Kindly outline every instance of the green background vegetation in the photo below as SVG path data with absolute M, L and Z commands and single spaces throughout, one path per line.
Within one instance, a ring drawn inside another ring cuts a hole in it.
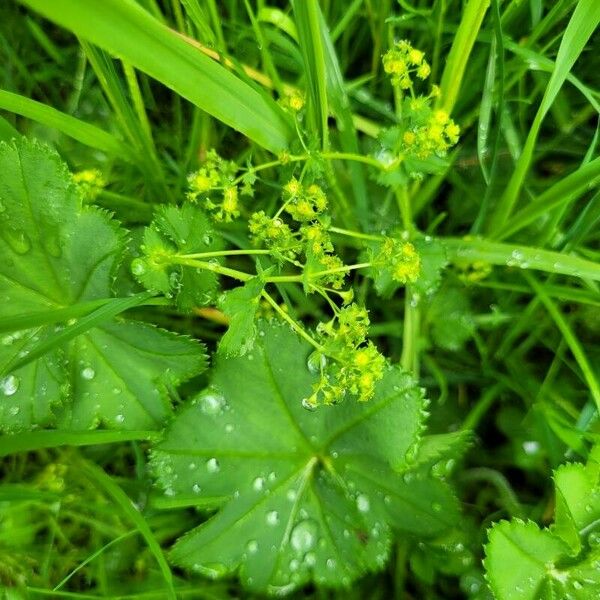
M 600 441 L 600 293 L 600 160 L 598 146 L 600 101 L 599 4 L 593 0 L 469 0 L 380 0 L 271 2 L 231 0 L 11 0 L 0 3 L 0 140 L 7 141 L 20 134 L 53 145 L 72 172 L 98 168 L 108 184 L 92 202 L 112 213 L 133 240 L 124 257 L 118 292 L 98 320 L 120 314 L 202 340 L 212 354 L 225 329 L 219 315 L 206 310 L 191 315 L 143 292 L 128 275 L 129 264 L 157 205 L 182 202 L 189 173 L 197 169 L 210 148 L 239 165 L 268 163 L 285 148 L 297 151 L 297 121 L 276 102 L 293 88 L 303 91 L 307 106 L 300 127 L 320 149 L 377 157 L 380 133 L 397 122 L 393 89 L 380 60 L 396 39 L 407 39 L 426 54 L 442 93 L 439 103 L 461 127 L 461 138 L 444 168 L 409 186 L 410 218 L 416 229 L 441 241 L 449 260 L 436 293 L 420 302 L 401 290 L 391 300 L 378 297 L 372 281 L 356 273 L 349 278 L 358 301 L 370 309 L 370 337 L 385 356 L 412 372 L 430 400 L 428 430 L 432 434 L 466 434 L 443 448 L 443 474 L 454 487 L 461 509 L 460 523 L 436 539 L 396 535 L 387 561 L 346 589 L 309 584 L 292 593 L 307 598 L 494 598 L 489 582 L 497 598 L 597 598 L 600 592 L 598 451 L 592 448 Z M 116 429 L 90 431 L 17 431 L 0 437 L 0 583 L 6 598 L 211 598 L 262 597 L 243 587 L 234 574 L 214 581 L 171 564 L 166 557 L 174 542 L 210 514 L 207 510 L 177 505 L 162 494 L 148 465 L 149 449 L 158 432 Z M 377 235 L 402 223 L 394 190 L 379 183 L 368 164 L 330 159 L 325 170 L 334 225 Z M 290 285 L 282 295 L 293 316 L 310 328 L 327 317 L 327 302 Z M 274 168 L 261 172 L 248 211 L 277 206 L 280 190 L 292 171 Z M 164 383 L 175 407 L 208 383 L 206 372 L 175 389 L 175 382 Z M 2 332 L 65 320 L 51 315 L 36 323 L 12 310 L 0 313 Z M 227 245 L 243 247 L 247 225 L 243 218 L 219 230 Z M 568 593 L 545 565 L 551 562 L 578 573 Z M 338 236 L 334 245 L 348 264 L 357 257 L 356 238 Z M 493 530 L 497 545 L 483 566 L 490 525 L 511 518 Z

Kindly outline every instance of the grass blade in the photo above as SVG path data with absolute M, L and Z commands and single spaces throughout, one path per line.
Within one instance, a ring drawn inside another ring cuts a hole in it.
M 494 237 L 498 239 L 504 239 L 525 227 L 554 208 L 571 203 L 600 182 L 600 158 L 597 158 L 578 169 L 573 173 L 563 178 L 544 192 L 534 201 L 514 215 L 505 225 L 496 232 Z
M 142 431 L 130 430 L 114 431 L 110 430 L 80 431 L 47 430 L 43 431 L 26 432 L 0 436 L 0 457 L 8 456 L 13 454 L 48 448 L 54 448 L 64 446 L 78 446 L 97 445 L 128 442 L 128 441 L 151 440 L 156 439 L 159 434 L 155 431 Z
M 132 0 L 104 0 L 100 3 L 84 0 L 57 0 L 49 4 L 43 0 L 21 0 L 25 4 L 79 36 L 128 62 L 134 67 L 156 79 L 213 116 L 242 133 L 260 145 L 274 152 L 286 149 L 293 134 L 292 125 L 282 109 L 273 101 L 264 97 L 253 88 L 196 49 L 175 32 L 163 25 Z
M 600 264 L 571 255 L 528 246 L 501 243 L 478 239 L 441 238 L 448 251 L 450 260 L 482 261 L 495 265 L 536 270 L 600 281 Z
M 441 89 L 440 106 L 450 114 L 456 102 L 467 63 L 485 15 L 490 4 L 490 0 L 469 0 L 454 39 L 441 80 Z
M 28 118 L 59 131 L 83 144 L 102 151 L 108 154 L 120 156 L 121 158 L 131 160 L 130 153 L 126 145 L 110 134 L 95 126 L 68 115 L 42 103 L 8 91 L 0 90 L 0 108 Z
M 323 149 L 328 148 L 328 127 L 327 123 L 328 111 L 327 86 L 324 45 L 320 25 L 320 11 L 317 0 L 295 0 L 293 4 L 296 25 L 301 49 L 304 61 L 306 84 L 308 91 L 308 101 L 309 117 L 312 122 L 313 131 L 317 132 Z
M 326 75 L 327 92 L 331 110 L 337 120 L 338 126 L 340 146 L 344 152 L 359 154 L 359 146 L 351 108 L 338 58 L 324 18 L 319 9 L 319 26 L 323 44 Z M 362 165 L 352 162 L 348 167 L 352 181 L 353 192 L 356 200 L 356 210 L 360 221 L 365 221 L 368 209 L 368 199 L 366 189 L 365 174 Z
M 569 324 L 553 301 L 546 293 L 543 286 L 530 274 L 524 274 L 527 281 L 535 291 L 539 299 L 545 307 L 557 327 L 560 331 L 563 337 L 581 370 L 597 408 L 600 410 L 600 383 L 596 378 L 594 371 L 580 343 Z
M 496 230 L 503 226 L 510 215 L 516 203 L 527 173 L 532 161 L 537 139 L 543 120 L 555 99 L 575 62 L 583 50 L 592 34 L 600 22 L 600 3 L 596 0 L 580 0 L 573 13 L 562 39 L 553 71 L 529 132 L 521 155 L 506 189 L 498 204 L 491 223 L 490 230 Z
M 82 472 L 92 483 L 96 485 L 112 498 L 122 511 L 133 523 L 144 538 L 149 549 L 155 558 L 166 584 L 166 591 L 165 596 L 171 600 L 178 600 L 173 584 L 173 577 L 168 563 L 160 545 L 142 514 L 136 508 L 127 494 L 99 467 L 88 461 L 80 460 L 79 465 Z

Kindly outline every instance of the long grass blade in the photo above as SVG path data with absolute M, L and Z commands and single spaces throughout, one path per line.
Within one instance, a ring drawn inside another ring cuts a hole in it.
M 314 132 L 318 134 L 321 145 L 324 150 L 328 147 L 328 127 L 327 123 L 328 109 L 327 87 L 324 44 L 320 24 L 320 11 L 317 0 L 295 0 L 293 4 L 294 13 L 299 40 L 304 62 L 306 81 L 308 92 L 308 109 Z
M 441 88 L 440 107 L 450 113 L 455 105 L 468 61 L 482 23 L 491 0 L 469 0 L 463 12 L 463 16 L 453 42 L 441 80 Z
M 562 39 L 553 71 L 529 132 L 521 155 L 509 183 L 496 208 L 491 224 L 490 231 L 496 230 L 503 226 L 512 212 L 517 200 L 532 161 L 538 135 L 544 118 L 549 110 L 575 62 L 585 47 L 592 34 L 600 22 L 600 3 L 596 0 L 580 0 L 577 5 L 570 20 Z
M 8 91 L 0 90 L 0 108 L 30 119 L 57 130 L 85 145 L 122 158 L 131 160 L 130 152 L 126 145 L 110 134 L 95 126 L 80 120 L 42 103 Z
M 205 111 L 275 153 L 285 149 L 293 136 L 292 124 L 279 106 L 196 49 L 175 32 L 163 25 L 132 0 L 104 0 L 100 3 L 89 0 L 56 0 L 50 3 L 43 0 L 22 0 L 23 3 L 84 39 L 129 62 L 132 66 L 156 79 Z

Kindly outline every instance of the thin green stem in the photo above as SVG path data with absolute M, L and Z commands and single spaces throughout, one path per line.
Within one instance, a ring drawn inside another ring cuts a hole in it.
M 468 469 L 462 473 L 460 477 L 461 481 L 467 482 L 474 481 L 484 481 L 494 486 L 498 492 L 498 500 L 511 517 L 523 518 L 524 512 L 516 494 L 503 474 L 493 469 L 484 467 Z
M 266 249 L 240 249 L 238 250 L 231 250 L 207 252 L 202 253 L 180 254 L 174 255 L 178 258 L 191 259 L 199 259 L 226 256 L 262 255 L 267 255 L 271 253 L 271 251 Z
M 401 186 L 397 188 L 395 193 L 404 229 L 411 233 L 414 233 L 415 228 L 413 223 L 410 203 L 410 199 L 407 187 L 405 186 Z
M 365 263 L 361 263 L 328 269 L 311 273 L 308 276 L 309 279 L 316 279 L 323 276 L 339 273 L 348 272 L 354 270 L 371 267 L 373 263 L 367 262 Z M 274 276 L 265 278 L 266 282 L 281 283 L 299 283 L 304 282 L 307 276 L 303 275 L 283 275 L 281 276 Z
M 381 235 L 369 234 L 363 233 L 351 230 L 335 227 L 329 227 L 327 231 L 354 238 L 375 241 L 381 241 L 385 238 Z
M 247 281 L 253 277 L 253 275 L 248 273 L 226 267 L 223 266 L 216 262 L 215 263 L 185 258 L 178 258 L 177 256 L 173 256 L 170 261 L 174 264 L 178 264 L 206 270 L 222 275 L 228 276 L 241 281 Z
M 292 329 L 319 351 L 324 353 L 324 347 L 322 346 L 315 340 L 285 311 L 281 308 L 269 293 L 263 290 L 261 294 L 262 296 L 274 309 L 292 328 Z

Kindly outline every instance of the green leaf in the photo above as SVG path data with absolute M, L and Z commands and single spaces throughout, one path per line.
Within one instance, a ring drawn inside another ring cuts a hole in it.
M 600 520 L 600 464 L 591 458 L 586 466 L 579 464 L 572 464 L 561 466 L 555 473 L 554 478 L 556 490 L 556 512 L 553 532 L 564 540 L 571 548 L 573 552 L 578 553 L 582 548 L 582 542 L 580 532 L 594 526 L 595 521 Z
M 174 255 L 183 255 L 217 251 L 222 248 L 222 240 L 215 232 L 206 215 L 198 208 L 190 204 L 186 204 L 181 208 L 170 206 L 159 208 L 151 225 L 145 229 L 143 246 L 144 258 L 134 260 L 132 264 L 132 273 L 148 290 L 160 292 L 170 297 L 175 296 L 178 307 L 184 311 L 190 311 L 195 307 L 205 305 L 214 301 L 217 288 L 217 275 L 211 271 L 172 262 Z
M 534 523 L 515 520 L 510 522 L 503 521 L 495 525 L 489 532 L 489 542 L 486 547 L 485 565 L 490 585 L 498 600 L 535 600 L 556 597 L 551 595 L 561 585 L 561 579 L 568 578 L 566 573 L 557 569 L 556 564 L 568 549 L 563 542 L 546 530 L 542 530 Z
M 424 417 L 424 399 L 409 376 L 390 366 L 377 388 L 375 398 L 367 404 L 347 403 L 310 412 L 302 407 L 302 398 L 308 396 L 317 377 L 306 365 L 312 349 L 283 325 L 262 325 L 252 352 L 240 358 L 217 357 L 211 385 L 183 408 L 153 452 L 152 465 L 167 496 L 180 505 L 216 506 L 220 512 L 176 542 L 171 557 L 176 564 L 215 577 L 237 570 L 246 588 L 283 593 L 310 581 L 329 586 L 346 586 L 364 572 L 382 569 L 389 554 L 393 531 L 434 537 L 457 521 L 458 507 L 445 482 L 430 475 L 430 468 L 413 468 Z
M 282 109 L 271 99 L 237 77 L 217 62 L 205 55 L 182 37 L 158 21 L 133 0 L 104 0 L 100 3 L 71 0 L 56 0 L 50 4 L 42 0 L 22 0 L 23 3 L 82 38 L 125 60 L 136 68 L 161 82 L 209 114 L 237 130 L 260 145 L 274 152 L 285 150 L 293 135 L 292 125 Z
M 419 235 L 410 240 L 419 255 L 419 274 L 415 282 L 410 284 L 414 292 L 419 295 L 429 296 L 434 293 L 441 283 L 441 274 L 443 269 L 448 263 L 445 247 L 440 241 L 430 236 Z M 370 242 L 366 245 L 368 249 L 365 259 L 376 263 L 367 271 L 374 281 L 376 290 L 382 297 L 389 297 L 403 285 L 394 278 L 395 263 L 392 256 L 392 260 L 382 261 L 380 257 L 385 241 L 380 242 Z M 399 239 L 401 234 L 397 234 L 395 239 Z
M 600 467 L 599 463 L 600 447 L 594 447 L 587 465 L 571 464 L 561 466 L 555 473 L 556 497 L 556 523 L 551 529 L 541 529 L 533 522 L 524 522 L 518 519 L 497 523 L 489 531 L 484 564 L 490 586 L 498 600 L 553 600 L 557 598 L 572 598 L 576 600 L 591 600 L 600 596 Z
M 167 389 L 201 371 L 206 363 L 202 347 L 195 342 L 142 323 L 114 319 L 112 304 L 108 302 L 89 315 L 66 326 L 50 324 L 12 332 L 4 337 L 0 346 L 0 391 L 3 396 L 0 406 L 0 430 L 12 430 L 51 425 L 75 429 L 87 429 L 102 423 L 112 428 L 147 429 L 159 427 L 170 412 Z M 44 312 L 67 311 L 69 307 L 111 297 L 112 282 L 125 244 L 125 234 L 107 213 L 90 206 L 83 206 L 66 167 L 55 152 L 34 142 L 22 139 L 11 145 L 0 145 L 0 207 L 0 293 L 4 300 L 0 309 L 0 319 L 24 322 L 29 313 L 40 317 Z M 64 332 L 71 328 L 80 335 L 64 337 Z M 94 318 L 94 314 L 104 315 L 103 320 Z M 37 358 L 24 364 L 30 355 Z
M 475 321 L 470 309 L 469 302 L 465 292 L 455 288 L 443 287 L 433 298 L 427 312 L 427 319 L 431 324 L 431 331 L 433 340 L 437 346 L 452 351 L 459 351 L 475 331 Z
M 230 318 L 229 328 L 219 343 L 219 351 L 227 355 L 243 355 L 252 350 L 256 336 L 255 320 L 261 294 L 264 287 L 264 281 L 259 277 L 254 277 L 243 285 L 225 293 L 225 297 L 220 303 L 221 310 Z
M 447 266 L 448 262 L 446 250 L 442 242 L 437 239 L 427 235 L 415 238 L 412 242 L 416 249 L 421 259 L 421 268 L 420 273 L 416 282 L 412 284 L 413 292 L 428 296 L 434 293 L 440 285 L 442 276 L 443 269 Z

